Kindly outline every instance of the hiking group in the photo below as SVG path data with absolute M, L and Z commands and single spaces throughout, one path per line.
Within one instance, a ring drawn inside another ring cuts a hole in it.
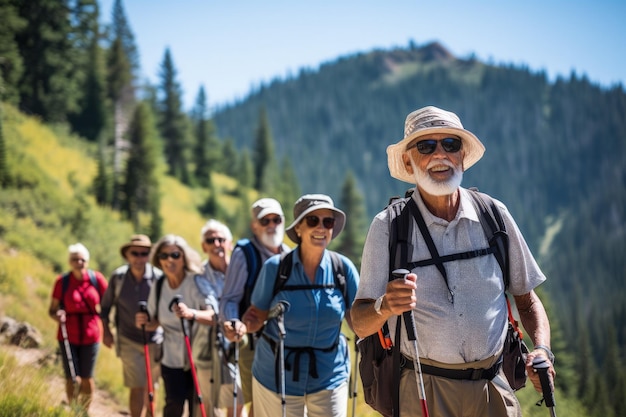
M 372 219 L 363 250 L 360 275 L 351 259 L 326 248 L 343 230 L 347 217 L 326 194 L 305 194 L 293 204 L 293 222 L 286 228 L 282 206 L 273 198 L 260 198 L 251 207 L 250 237 L 235 242 L 226 224 L 210 219 L 199 232 L 206 261 L 180 236 L 167 234 L 153 244 L 146 235 L 135 235 L 119 249 L 127 264 L 116 269 L 107 281 L 101 273 L 88 268 L 89 252 L 80 242 L 68 247 L 70 271 L 57 277 L 48 313 L 59 322 L 58 340 L 63 359 L 67 399 L 88 409 L 94 387 L 93 371 L 100 343 L 114 349 L 122 362 L 124 385 L 129 388 L 129 407 L 131 417 L 155 415 L 155 385 L 161 380 L 165 389 L 163 417 L 198 416 L 347 416 L 351 365 L 346 337 L 342 334 L 343 319 L 360 339 L 362 378 L 368 404 L 387 416 L 522 416 L 507 369 L 510 326 L 507 292 L 512 298 L 534 348 L 517 360 L 538 392 L 552 391 L 555 375 L 548 317 L 534 289 L 546 280 L 506 206 L 487 195 L 461 187 L 462 174 L 482 157 L 485 147 L 475 135 L 464 128 L 456 114 L 430 106 L 407 115 L 403 139 L 387 148 L 390 176 L 415 186 L 404 199 L 397 199 Z M 378 350 L 395 353 L 392 371 L 385 373 L 380 359 L 367 354 L 374 339 Z M 374 372 L 384 389 L 395 389 L 392 400 L 368 395 Z M 284 234 L 296 245 L 293 249 L 284 243 Z M 379 406 L 383 399 L 389 403 L 387 409 Z

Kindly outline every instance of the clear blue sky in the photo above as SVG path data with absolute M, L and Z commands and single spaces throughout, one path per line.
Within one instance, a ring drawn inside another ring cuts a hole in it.
M 321 0 L 304 2 L 293 0 L 124 0 L 123 5 L 139 50 L 142 74 L 153 83 L 158 83 L 158 73 L 166 47 L 170 49 L 183 91 L 186 110 L 191 106 L 201 85 L 206 89 L 210 107 L 245 97 L 252 87 L 275 78 L 297 73 L 301 67 L 317 68 L 319 64 L 352 53 L 407 45 L 411 39 L 419 46 L 438 40 L 456 56 L 462 58 L 473 54 L 484 62 L 523 65 L 534 71 L 545 70 L 552 81 L 558 75 L 568 77 L 573 70 L 579 75 L 585 74 L 592 81 L 608 87 L 620 83 L 626 87 L 626 0 L 541 0 L 470 0 L 466 1 L 352 0 Z M 111 19 L 113 0 L 100 0 L 102 21 L 108 23 Z

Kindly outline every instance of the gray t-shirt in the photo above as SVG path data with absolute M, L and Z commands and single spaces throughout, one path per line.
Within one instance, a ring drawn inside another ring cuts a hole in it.
M 109 285 L 106 290 L 101 302 L 101 316 L 103 321 L 107 326 L 109 323 L 112 309 L 116 310 L 114 318 L 117 334 L 125 337 L 137 343 L 143 343 L 143 332 L 135 326 L 135 315 L 139 310 L 138 302 L 143 301 L 147 301 L 150 290 L 155 281 L 162 275 L 161 270 L 147 263 L 144 274 L 141 280 L 136 280 L 133 276 L 128 265 L 124 265 L 117 268 L 111 275 L 109 279 Z M 148 339 L 154 341 L 156 334 L 153 332 L 148 335 Z
M 206 310 L 209 305 L 216 305 L 215 294 L 203 295 L 199 289 L 194 279 L 195 273 L 187 272 L 181 284 L 175 289 L 171 288 L 166 277 L 164 275 L 158 308 L 158 320 L 164 330 L 163 353 L 162 364 L 170 368 L 189 369 L 189 363 L 181 321 L 169 308 L 170 303 L 176 295 L 182 295 L 182 301 L 190 308 L 201 310 Z M 152 287 L 148 300 L 148 310 L 151 317 L 155 317 L 156 307 L 156 291 L 158 284 Z M 192 341 L 196 334 L 199 325 L 196 321 L 188 322 L 190 331 L 188 335 Z M 201 275 L 201 279 L 206 279 Z
M 464 363 L 486 359 L 499 353 L 502 348 L 507 326 L 507 310 L 502 273 L 495 257 L 491 255 L 444 263 L 450 288 L 455 294 L 453 303 L 442 275 L 434 265 L 415 268 L 412 272 L 417 273 L 417 305 L 414 311 L 420 357 L 450 364 Z M 449 222 L 433 215 L 426 208 L 418 192 L 414 192 L 413 196 L 429 230 L 440 256 L 489 247 L 477 214 L 467 190 L 461 188 L 460 206 L 455 219 Z M 376 299 L 385 292 L 389 271 L 389 224 L 387 211 L 383 210 L 372 220 L 363 251 L 361 271 L 361 279 L 356 299 Z M 503 215 L 509 239 L 510 282 L 508 290 L 512 295 L 521 295 L 531 291 L 546 279 L 533 257 L 516 224 L 503 203 L 496 201 Z M 408 260 L 413 262 L 432 258 L 417 226 L 413 220 L 409 234 L 412 238 L 413 251 Z M 413 345 L 406 337 L 406 329 L 402 328 L 401 350 L 406 356 L 415 357 Z M 395 333 L 395 319 L 389 320 L 392 338 Z

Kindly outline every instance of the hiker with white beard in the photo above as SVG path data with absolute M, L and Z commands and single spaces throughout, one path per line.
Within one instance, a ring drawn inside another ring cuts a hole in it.
M 404 138 L 387 148 L 390 176 L 416 186 L 403 202 L 402 213 L 409 209 L 408 224 L 401 228 L 408 235 L 401 240 L 396 233 L 397 242 L 408 242 L 395 256 L 389 254 L 396 242 L 390 242 L 396 229 L 391 227 L 393 214 L 388 210 L 381 211 L 372 222 L 365 242 L 357 297 L 351 309 L 353 328 L 361 339 L 376 333 L 387 321 L 389 325 L 390 339 L 395 341 L 396 320 L 389 320 L 406 312 L 413 324 L 412 344 L 408 337 L 408 326 L 402 325 L 400 351 L 405 358 L 399 381 L 399 416 L 424 416 L 423 410 L 428 403 L 431 416 L 522 416 L 518 400 L 502 371 L 503 349 L 507 333 L 508 317 L 506 291 L 513 295 L 520 319 L 535 348 L 526 356 L 525 369 L 536 390 L 541 392 L 540 378 L 533 367 L 533 358 L 543 358 L 549 363 L 550 381 L 554 381 L 554 356 L 550 350 L 550 324 L 544 307 L 534 289 L 546 280 L 506 205 L 484 195 L 485 201 L 489 201 L 500 214 L 506 228 L 508 262 L 503 271 L 488 240 L 481 221 L 481 210 L 475 205 L 474 191 L 461 187 L 463 172 L 480 160 L 486 148 L 472 132 L 466 130 L 456 114 L 429 105 L 406 116 Z M 390 269 L 403 268 L 408 273 L 399 279 L 389 280 Z M 399 252 L 402 265 L 394 265 Z
M 241 239 L 237 244 L 231 255 L 231 260 L 226 272 L 224 287 L 219 309 L 225 335 L 229 341 L 240 343 L 239 368 L 245 403 L 252 403 L 252 364 L 254 357 L 255 334 L 247 334 L 247 328 L 240 320 L 250 304 L 250 297 L 262 265 L 269 257 L 291 250 L 283 241 L 285 230 L 285 217 L 280 203 L 272 198 L 262 198 L 253 203 L 251 210 L 252 217 L 250 226 L 253 236 L 249 239 Z M 247 415 L 253 417 L 252 404 Z

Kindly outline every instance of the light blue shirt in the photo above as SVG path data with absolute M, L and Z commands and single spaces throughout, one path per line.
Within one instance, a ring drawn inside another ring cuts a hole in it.
M 348 298 L 345 302 L 340 288 L 323 288 L 296 290 L 284 290 L 273 296 L 273 289 L 281 256 L 274 256 L 265 263 L 261 271 L 251 299 L 252 304 L 262 310 L 269 310 L 279 301 L 285 300 L 291 305 L 284 316 L 286 334 L 284 343 L 286 364 L 285 368 L 286 394 L 300 396 L 326 389 L 335 389 L 347 380 L 350 370 L 347 342 L 341 335 L 341 324 L 346 312 L 346 306 L 352 305 L 359 282 L 359 275 L 353 263 L 346 256 L 340 255 L 344 265 Z M 275 381 L 275 356 L 269 342 L 260 337 L 255 350 L 255 357 L 252 370 L 254 377 L 268 389 L 275 390 L 280 381 Z M 334 276 L 330 255 L 326 251 L 316 272 L 315 285 L 334 285 Z M 305 274 L 299 256 L 299 250 L 295 248 L 292 269 L 286 285 L 311 285 L 309 278 Z M 289 347 L 312 347 L 318 377 L 314 378 L 309 371 L 311 357 L 306 353 L 299 354 Z M 269 320 L 264 331 L 278 346 L 279 336 L 276 320 Z M 294 370 L 298 370 L 298 381 L 294 381 Z

